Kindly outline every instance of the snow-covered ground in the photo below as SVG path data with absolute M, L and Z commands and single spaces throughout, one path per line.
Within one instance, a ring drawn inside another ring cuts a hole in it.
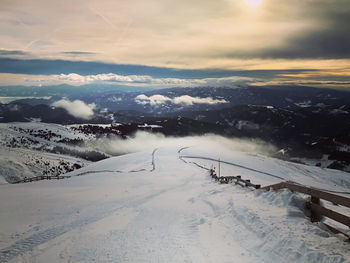
M 65 126 L 63 125 L 50 123 L 32 122 L 14 122 L 10 123 L 0 123 L 0 127 L 1 135 L 0 139 L 5 142 L 10 140 L 8 138 L 9 136 L 12 140 L 13 137 L 25 136 L 29 138 L 37 140 L 42 143 L 46 143 L 49 139 L 38 136 L 34 136 L 41 131 L 45 133 L 51 132 L 49 140 L 51 142 L 56 142 L 62 139 L 81 139 L 86 140 L 91 139 L 91 136 L 86 135 L 82 133 L 77 132 L 69 128 L 76 126 L 74 125 L 69 125 Z M 29 133 L 28 131 L 32 131 Z
M 274 184 L 283 181 L 292 181 L 313 187 L 341 193 L 346 192 L 350 193 L 350 174 L 342 171 L 305 165 L 285 161 L 249 152 L 233 151 L 229 149 L 214 147 L 205 148 L 194 147 L 186 148 L 181 151 L 181 156 L 187 157 L 188 160 L 207 167 L 208 169 L 213 164 L 218 168 L 218 159 L 220 159 L 221 176 L 237 175 L 241 175 L 242 178 L 251 179 L 254 183 L 263 185 L 270 184 Z
M 21 180 L 25 177 L 30 178 L 42 175 L 49 175 L 53 176 L 66 173 L 79 167 L 82 167 L 91 163 L 91 162 L 80 158 L 76 158 L 71 156 L 51 153 L 27 149 L 20 148 L 0 147 L 0 184 L 13 183 Z
M 16 185 L 0 185 L 0 242 L 0 262 L 275 262 L 350 262 L 350 246 L 341 235 L 335 235 L 323 229 L 321 224 L 312 224 L 300 209 L 303 197 L 288 191 L 268 192 L 246 188 L 231 184 L 221 185 L 211 179 L 208 172 L 191 162 L 210 167 L 217 164 L 207 158 L 222 159 L 221 170 L 223 175 L 241 175 L 254 183 L 269 184 L 287 179 L 331 190 L 345 192 L 349 190 L 350 180 L 347 173 L 294 164 L 264 157 L 213 146 L 182 148 L 190 145 L 179 138 L 175 146 L 166 146 L 153 150 L 129 154 L 100 161 L 70 173 L 74 177 L 57 181 L 45 181 Z
M 87 143 L 94 140 L 95 136 L 91 134 L 85 134 L 75 130 L 71 127 L 56 124 L 35 122 L 14 122 L 12 123 L 0 123 L 0 184 L 5 183 L 12 183 L 20 180 L 27 176 L 28 178 L 43 175 L 50 175 L 55 176 L 91 163 L 91 161 L 81 158 L 95 150 L 93 147 L 85 146 L 79 146 L 76 142 L 80 142 Z

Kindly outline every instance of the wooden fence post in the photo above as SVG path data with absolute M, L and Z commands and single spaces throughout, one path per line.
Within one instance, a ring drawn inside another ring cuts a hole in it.
M 312 204 L 310 208 L 311 212 L 310 217 L 311 222 L 320 222 L 322 218 L 322 215 L 320 214 L 312 208 Z M 320 198 L 313 196 L 311 196 L 311 203 L 313 204 L 320 205 Z
M 218 160 L 218 176 L 221 177 L 221 172 L 220 161 L 220 157 Z

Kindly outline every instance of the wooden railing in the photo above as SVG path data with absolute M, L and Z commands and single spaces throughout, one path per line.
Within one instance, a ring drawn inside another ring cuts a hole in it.
M 31 177 L 29 178 L 25 177 L 24 179 L 14 182 L 13 184 L 26 183 L 35 181 L 46 180 L 56 180 L 69 178 L 72 176 L 59 176 L 61 175 L 53 176 L 44 176 L 44 175 L 42 176 Z
M 248 187 L 252 187 L 256 189 L 260 189 L 261 185 L 257 184 L 254 184 L 248 179 L 245 180 L 240 177 L 242 176 L 217 176 L 217 175 L 214 169 L 210 169 L 210 174 L 212 178 L 221 183 L 225 183 L 227 184 L 231 182 L 233 182 L 242 186 Z
M 305 204 L 310 211 L 310 218 L 311 222 L 320 222 L 323 216 L 327 217 L 345 225 L 350 227 L 350 217 L 327 208 L 321 206 L 320 199 L 328 201 L 334 204 L 344 206 L 350 208 L 350 198 L 342 196 L 318 189 L 297 184 L 289 181 L 263 187 L 258 184 L 254 184 L 249 180 L 245 180 L 240 177 L 242 176 L 218 176 L 214 169 L 209 169 L 210 175 L 212 178 L 221 183 L 225 183 L 227 184 L 233 182 L 240 185 L 244 187 L 252 187 L 256 189 L 267 190 L 267 191 L 272 190 L 288 189 L 294 192 L 297 192 L 311 196 L 311 200 Z M 341 234 L 345 235 L 350 242 L 350 236 L 347 234 L 327 224 L 323 223 L 329 230 L 337 234 Z
M 260 189 L 269 190 L 273 190 L 288 189 L 292 191 L 302 193 L 311 196 L 311 200 L 307 203 L 307 208 L 309 208 L 311 212 L 311 217 L 310 215 L 311 222 L 319 222 L 323 216 L 327 217 L 345 225 L 350 227 L 350 217 L 324 207 L 320 205 L 320 199 L 326 200 L 334 204 L 344 206 L 350 208 L 350 198 L 343 196 L 338 195 L 321 190 L 310 187 L 303 186 L 292 182 L 282 182 L 280 183 L 263 187 Z M 332 232 L 337 233 L 341 233 L 350 238 L 348 234 L 342 232 L 326 224 L 325 224 Z

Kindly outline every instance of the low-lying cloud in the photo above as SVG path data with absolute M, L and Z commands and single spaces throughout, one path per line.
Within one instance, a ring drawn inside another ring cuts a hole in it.
M 94 114 L 93 110 L 97 107 L 96 106 L 93 102 L 92 104 L 87 104 L 80 100 L 76 100 L 72 101 L 66 99 L 62 99 L 51 104 L 51 106 L 52 106 L 65 109 L 69 114 L 75 117 L 85 119 L 91 119 Z
M 197 147 L 205 149 L 219 156 L 228 150 L 233 151 L 246 152 L 256 154 L 263 154 L 268 155 L 277 152 L 276 147 L 259 140 L 250 140 L 234 139 L 212 134 L 200 136 L 174 137 L 168 137 L 161 134 L 157 134 L 139 131 L 133 137 L 126 140 L 118 138 L 112 139 L 100 139 L 93 147 L 112 155 L 119 155 L 136 152 L 152 150 L 161 147 L 172 147 L 179 149 L 182 147 Z
M 96 83 L 101 84 L 114 84 L 138 86 L 168 87 L 194 87 L 203 86 L 218 87 L 223 86 L 230 87 L 234 87 L 238 85 L 245 85 L 253 82 L 257 80 L 257 78 L 239 76 L 235 76 L 218 78 L 200 78 L 196 79 L 176 78 L 155 78 L 149 75 L 120 75 L 112 73 L 108 73 L 92 75 L 82 75 L 74 73 L 69 74 L 49 75 L 43 75 L 39 76 L 31 75 L 26 75 L 26 82 L 33 84 L 40 83 L 41 85 L 66 84 L 78 86 L 83 85 Z
M 135 98 L 135 102 L 142 105 L 146 105 L 148 104 L 152 106 L 155 106 L 167 103 L 169 102 L 170 103 L 183 106 L 190 106 L 194 104 L 206 104 L 213 105 L 218 104 L 227 103 L 229 102 L 223 99 L 214 99 L 210 97 L 203 98 L 197 97 L 192 97 L 188 95 L 185 95 L 177 97 L 172 98 L 165 96 L 157 94 L 149 97 L 144 94 L 140 94 Z

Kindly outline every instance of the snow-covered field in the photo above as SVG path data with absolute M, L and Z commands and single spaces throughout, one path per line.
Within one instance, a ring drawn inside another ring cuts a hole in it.
M 86 146 L 82 147 L 73 143 L 79 141 L 86 143 L 96 138 L 91 134 L 85 134 L 72 129 L 71 126 L 66 126 L 55 124 L 35 122 L 14 122 L 12 123 L 0 123 L 0 184 L 5 183 L 12 183 L 20 180 L 25 177 L 29 178 L 42 175 L 49 175 L 53 176 L 73 170 L 91 163 L 92 162 L 81 157 L 96 149 Z
M 91 136 L 88 136 L 70 129 L 70 127 L 75 127 L 75 125 L 71 125 L 65 126 L 57 124 L 50 123 L 32 122 L 14 122 L 10 123 L 0 123 L 1 141 L 6 142 L 13 138 L 24 137 L 36 140 L 40 143 L 44 144 L 48 142 L 57 142 L 62 139 L 81 139 L 86 140 L 91 139 Z M 52 133 L 49 138 L 45 138 L 41 136 L 34 136 L 39 133 L 39 131 L 45 132 L 47 135 L 48 131 Z
M 249 153 L 203 143 L 199 148 L 178 139 L 175 144 L 160 147 L 155 151 L 149 150 L 106 159 L 70 173 L 74 177 L 57 181 L 45 181 L 16 185 L 0 185 L 0 262 L 276 262 L 350 262 L 350 248 L 341 235 L 335 235 L 323 229 L 322 224 L 312 224 L 300 208 L 304 197 L 287 191 L 267 192 L 245 188 L 233 184 L 221 185 L 211 179 L 208 172 L 192 162 L 209 167 L 218 163 L 207 158 L 220 159 L 225 162 L 221 164 L 222 175 L 238 175 L 263 185 L 280 182 L 286 179 L 339 192 L 349 192 L 350 179 L 347 173 L 289 163 Z
M 66 155 L 56 154 L 21 148 L 0 147 L 0 184 L 19 181 L 25 177 L 30 178 L 42 175 L 54 175 L 63 174 L 68 171 L 73 170 L 75 166 L 82 167 L 92 162 L 86 160 Z

